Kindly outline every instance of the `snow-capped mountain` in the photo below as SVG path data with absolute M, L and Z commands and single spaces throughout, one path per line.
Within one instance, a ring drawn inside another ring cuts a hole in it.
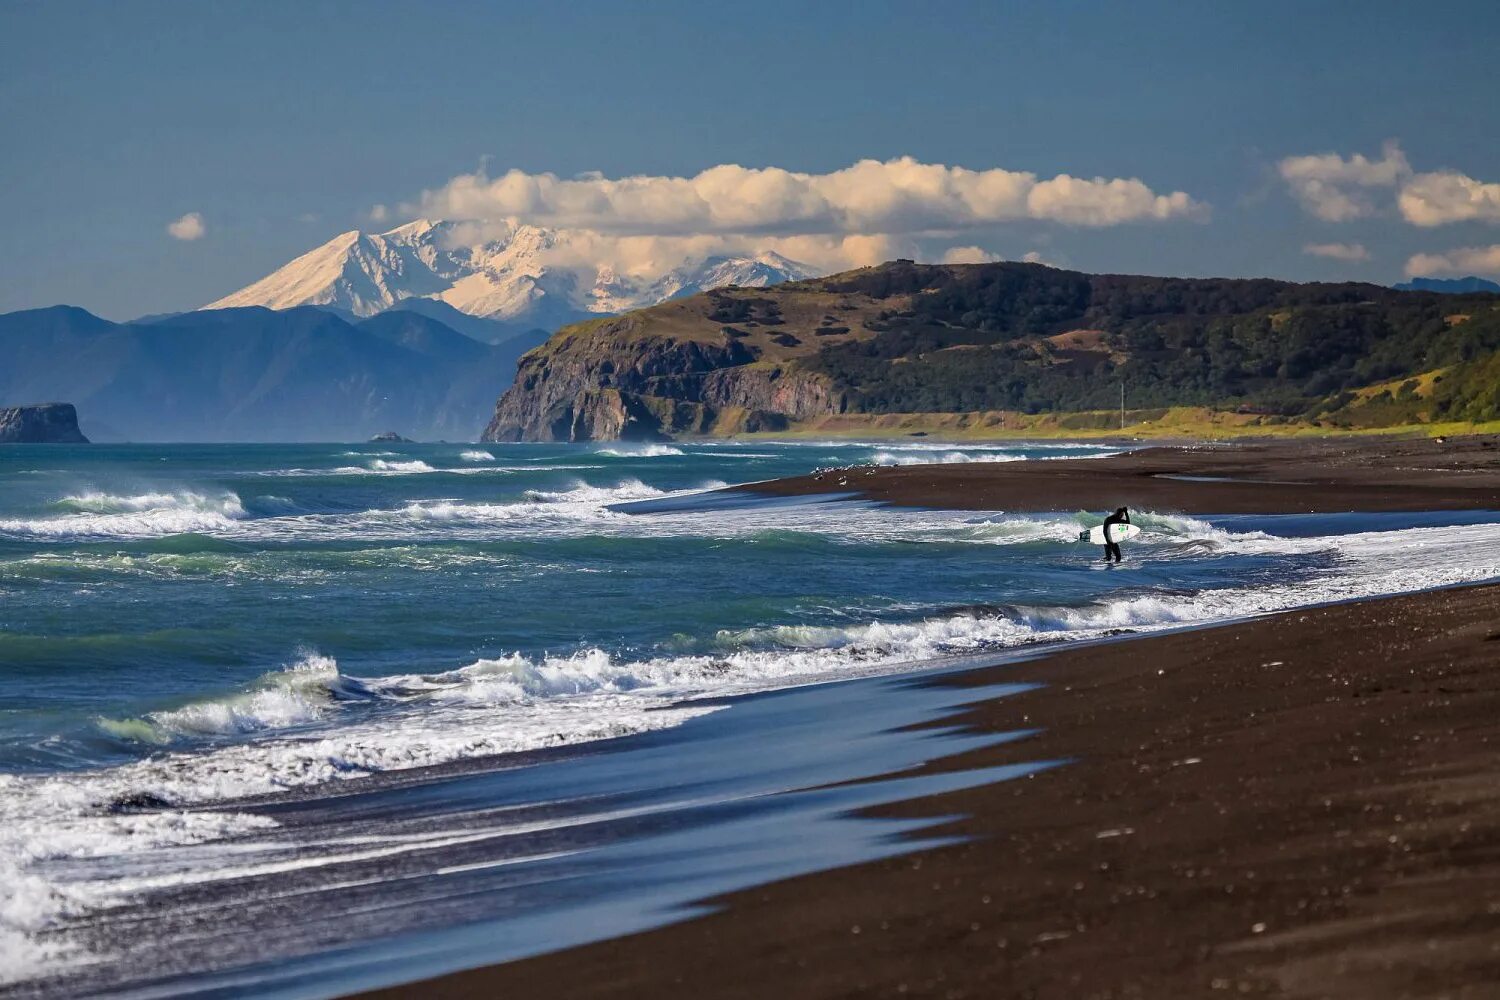
M 474 243 L 465 238 L 465 224 L 419 220 L 377 235 L 350 231 L 301 256 L 266 277 L 202 308 L 217 309 L 258 305 L 280 310 L 306 304 L 331 307 L 360 316 L 372 316 L 411 298 L 435 299 L 470 315 L 503 322 L 506 327 L 552 329 L 591 315 L 617 313 L 727 284 L 757 287 L 815 276 L 815 270 L 770 251 L 748 256 L 717 256 L 688 262 L 654 278 L 620 274 L 608 266 L 588 263 L 588 248 L 594 234 L 517 224 L 508 226 L 500 238 Z

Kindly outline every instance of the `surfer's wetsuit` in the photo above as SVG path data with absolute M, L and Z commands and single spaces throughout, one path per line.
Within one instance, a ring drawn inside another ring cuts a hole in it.
M 1117 563 L 1122 562 L 1122 552 L 1117 541 L 1112 540 L 1111 526 L 1118 524 L 1130 524 L 1128 509 L 1121 508 L 1113 514 L 1107 516 L 1103 523 L 1105 540 L 1105 561 Z

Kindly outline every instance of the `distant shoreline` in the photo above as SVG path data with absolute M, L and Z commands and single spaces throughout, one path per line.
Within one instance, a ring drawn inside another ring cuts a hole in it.
M 1032 414 L 1003 411 L 981 411 L 946 413 L 848 413 L 795 421 L 785 430 L 702 436 L 703 441 L 736 438 L 769 440 L 809 438 L 903 440 L 915 437 L 957 442 L 1055 439 L 1183 441 L 1280 439 L 1356 439 L 1368 437 L 1451 437 L 1500 433 L 1500 422 L 1478 423 L 1452 422 L 1359 426 L 1317 422 L 1200 407 L 1181 406 L 1146 410 L 1129 409 L 1122 428 L 1119 411 L 1074 411 Z M 690 442 L 695 438 L 684 435 L 680 440 Z
M 1253 442 L 1149 447 L 1105 458 L 886 467 L 855 467 L 731 488 L 774 497 L 850 492 L 858 498 L 901 506 L 1029 512 L 1068 510 L 1108 511 L 1122 505 L 1160 512 L 1200 514 L 1257 514 L 1469 510 L 1500 510 L 1500 439 L 1482 435 L 1445 440 L 1382 437 Z

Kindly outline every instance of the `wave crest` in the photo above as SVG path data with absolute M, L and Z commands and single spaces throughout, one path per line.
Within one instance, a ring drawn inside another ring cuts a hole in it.
M 604 456 L 642 458 L 680 456 L 686 454 L 679 448 L 668 445 L 651 443 L 639 444 L 618 443 L 608 447 L 596 449 L 595 453 Z
M 98 720 L 99 728 L 119 738 L 161 744 L 183 737 L 241 735 L 319 722 L 331 702 L 339 676 L 336 662 L 331 658 L 307 652 L 293 664 L 258 678 L 247 690 L 230 696 L 191 703 L 175 709 L 153 712 L 139 719 Z
M 421 473 L 437 471 L 434 467 L 423 461 L 419 460 L 400 461 L 381 459 L 374 459 L 369 463 L 369 467 L 372 471 L 401 473 Z
M 221 530 L 249 516 L 239 496 L 229 492 L 213 495 L 188 491 L 172 493 L 151 493 L 124 495 L 90 492 L 62 498 L 54 506 L 74 512 L 59 516 L 29 519 L 0 519 L 0 535 L 64 540 L 97 537 L 147 537 Z
M 1026 457 L 1002 451 L 985 450 L 981 451 L 965 451 L 955 450 L 945 451 L 896 449 L 877 451 L 871 458 L 872 464 L 880 466 L 902 466 L 938 464 L 994 463 L 1020 461 Z

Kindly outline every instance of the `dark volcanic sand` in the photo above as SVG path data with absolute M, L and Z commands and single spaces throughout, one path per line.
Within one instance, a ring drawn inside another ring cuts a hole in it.
M 939 830 L 972 838 L 968 843 L 782 882 L 726 897 L 717 913 L 663 929 L 387 991 L 431 997 L 1188 997 L 1246 993 L 1307 997 L 1500 997 L 1500 586 L 1482 586 L 1280 614 L 1245 623 L 1063 650 L 1033 661 L 970 673 L 944 683 L 1042 682 L 1043 689 L 974 705 L 967 721 L 984 730 L 1043 729 L 1035 737 L 932 764 L 943 769 L 1063 757 L 1073 762 L 1021 780 L 908 803 L 886 814 L 964 817 Z
M 1488 437 L 1465 437 L 1441 443 L 1428 439 L 1352 438 L 1150 448 L 1109 458 L 846 469 L 756 484 L 741 489 L 777 496 L 855 492 L 864 498 L 906 506 L 1017 511 L 1110 510 L 1123 505 L 1161 512 L 1227 514 L 1500 509 L 1500 440 Z M 1223 478 L 1231 481 L 1186 481 L 1172 476 Z

